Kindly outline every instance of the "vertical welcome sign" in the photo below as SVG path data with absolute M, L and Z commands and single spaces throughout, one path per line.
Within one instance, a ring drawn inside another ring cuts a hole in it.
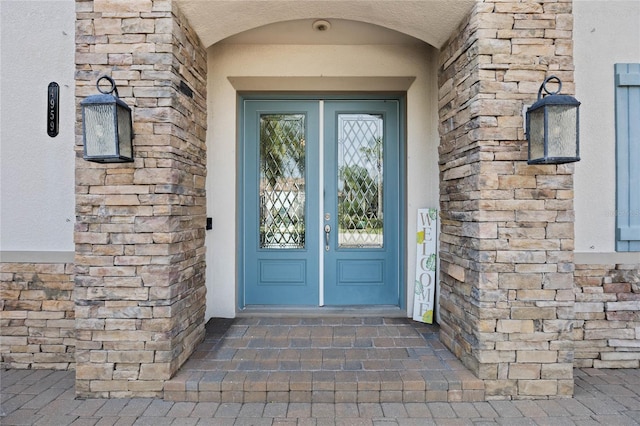
M 413 319 L 419 321 L 431 324 L 433 320 L 434 300 L 436 280 L 437 250 L 437 209 L 419 209 L 417 219 L 417 247 L 416 274 L 414 292 L 414 300 Z

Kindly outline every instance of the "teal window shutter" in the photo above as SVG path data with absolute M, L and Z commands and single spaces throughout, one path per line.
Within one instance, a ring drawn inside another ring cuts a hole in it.
M 616 103 L 615 107 L 616 127 L 616 176 L 617 182 L 616 205 L 616 251 L 640 251 L 640 64 L 615 64 L 615 71 Z

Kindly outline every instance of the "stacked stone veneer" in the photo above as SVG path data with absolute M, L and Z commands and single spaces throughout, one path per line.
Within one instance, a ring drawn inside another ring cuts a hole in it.
M 78 110 L 76 137 L 76 261 L 75 265 L 76 301 L 76 393 L 82 397 L 160 396 L 164 384 L 188 357 L 204 335 L 205 287 L 205 270 L 206 82 L 206 52 L 174 3 L 170 0 L 90 1 L 78 0 L 76 30 L 76 94 L 78 103 L 88 95 L 96 93 L 95 83 L 102 74 L 110 75 L 117 83 L 120 97 L 133 108 L 135 162 L 109 165 L 87 162 L 82 159 L 81 117 Z
M 572 26 L 572 1 L 511 2 L 486 0 L 477 2 L 468 19 L 443 49 L 440 56 L 439 91 L 441 198 L 441 339 L 485 384 L 487 399 L 540 398 L 571 395 L 573 391 L 573 340 L 572 329 L 574 314 L 573 271 L 574 219 L 572 165 L 527 166 L 527 147 L 523 129 L 522 107 L 534 102 L 540 85 L 546 76 L 554 74 L 563 80 L 563 93 L 573 93 Z
M 73 264 L 0 263 L 0 368 L 31 368 L 64 369 L 73 368 L 75 361 L 74 300 Z
M 638 367 L 640 356 L 640 271 L 637 265 L 576 265 L 574 288 L 572 166 L 527 166 L 521 107 L 533 102 L 542 79 L 552 73 L 562 78 L 564 93 L 573 92 L 571 1 L 528 2 L 480 1 L 456 35 L 442 50 L 439 93 L 442 232 L 441 237 L 441 339 L 484 382 L 488 399 L 564 396 L 572 394 L 572 365 L 583 367 Z M 0 350 L 2 368 L 72 368 L 77 359 L 77 393 L 81 396 L 157 396 L 203 335 L 204 281 L 206 66 L 204 50 L 171 0 L 77 1 L 77 102 L 96 92 L 94 84 L 103 73 L 114 77 L 121 96 L 134 109 L 135 163 L 104 165 L 82 161 L 81 121 L 78 113 L 76 189 L 77 199 L 76 264 L 0 263 Z
M 575 366 L 580 367 L 611 368 L 640 368 L 640 265 L 630 265 L 592 264 L 590 265 L 576 265 L 575 278 L 576 301 L 575 305 L 576 323 L 574 330 L 575 336 Z

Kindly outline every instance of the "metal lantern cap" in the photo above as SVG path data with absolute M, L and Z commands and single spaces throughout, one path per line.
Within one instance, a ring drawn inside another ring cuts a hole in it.
M 581 103 L 574 97 L 570 95 L 565 95 L 559 94 L 562 87 L 561 81 L 556 76 L 549 76 L 542 84 L 538 92 L 538 97 L 536 102 L 528 108 L 528 111 L 532 111 L 536 109 L 541 108 L 547 105 L 572 105 L 579 106 Z M 557 91 L 553 92 L 546 91 L 546 83 L 552 79 L 557 79 L 559 86 Z M 542 90 L 544 90 L 548 95 L 542 97 Z
M 579 108 L 580 102 L 571 95 L 561 95 L 562 83 L 557 76 L 548 76 L 539 88 L 537 101 L 526 111 L 526 129 L 528 144 L 528 164 L 559 164 L 579 161 Z M 558 88 L 555 92 L 547 89 L 546 84 L 552 81 L 557 81 Z M 548 95 L 542 96 L 543 89 Z
M 133 162 L 133 150 L 132 141 L 134 137 L 132 127 L 131 110 L 129 106 L 119 98 L 116 85 L 113 79 L 107 76 L 103 76 L 97 81 L 96 86 L 100 94 L 92 95 L 81 101 L 83 125 L 84 159 L 90 161 L 105 163 Z M 110 89 L 104 90 L 99 85 L 104 80 L 110 83 Z

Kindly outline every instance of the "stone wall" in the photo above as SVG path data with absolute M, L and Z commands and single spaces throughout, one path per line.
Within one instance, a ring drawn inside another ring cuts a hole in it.
M 96 93 L 95 83 L 102 74 L 110 75 L 117 83 L 120 96 L 133 110 L 135 162 L 105 165 L 82 160 L 81 109 L 77 108 L 76 151 L 76 325 L 77 347 L 76 393 L 83 397 L 161 396 L 164 382 L 174 374 L 204 336 L 205 273 L 206 83 L 206 52 L 173 2 L 168 0 L 138 0 L 122 2 L 77 0 L 76 45 L 76 90 L 77 104 L 88 95 Z
M 73 276 L 73 265 L 49 263 L 45 264 L 25 263 L 0 263 L 0 368 L 31 368 L 64 369 L 75 368 L 74 308 L 73 291 L 74 287 Z
M 186 360 L 204 334 L 204 249 L 206 152 L 206 52 L 171 0 L 77 0 L 76 45 L 76 264 L 1 264 L 2 313 L 0 317 L 2 366 L 16 368 L 71 368 L 77 362 L 77 394 L 82 397 L 161 396 L 164 384 Z M 574 280 L 573 247 L 573 165 L 527 166 L 521 108 L 533 102 L 542 79 L 553 73 L 563 80 L 563 93 L 573 93 L 571 1 L 516 2 L 480 0 L 455 37 L 441 50 L 439 82 L 441 197 L 441 339 L 484 382 L 488 399 L 570 396 L 573 388 L 574 347 L 577 367 L 639 367 L 639 267 L 619 265 L 578 265 Z M 96 92 L 95 83 L 103 73 L 116 79 L 120 95 L 134 110 L 135 163 L 105 165 L 83 161 L 79 101 Z
M 572 30 L 572 1 L 511 2 L 486 0 L 477 2 L 467 21 L 441 51 L 439 79 L 440 156 L 441 232 L 441 340 L 484 382 L 488 399 L 537 398 L 572 395 L 573 389 L 573 337 L 571 329 L 574 316 L 573 271 L 573 165 L 527 166 L 527 144 L 524 136 L 522 108 L 536 100 L 537 91 L 544 78 L 552 74 L 562 78 L 564 95 L 573 93 Z
M 575 367 L 610 368 L 640 368 L 640 265 L 615 265 L 611 264 L 587 265 L 576 265 L 575 278 L 575 289 L 576 295 L 575 312 L 576 318 L 574 330 L 575 338 Z

